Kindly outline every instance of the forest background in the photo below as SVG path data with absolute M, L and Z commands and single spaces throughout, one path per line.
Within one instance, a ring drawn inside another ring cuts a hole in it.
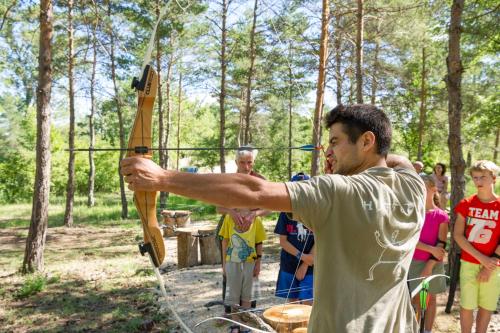
M 223 1 L 227 9 L 226 32 L 225 146 L 232 147 L 248 142 L 255 146 L 277 147 L 298 146 L 311 143 L 321 18 L 321 3 L 309 1 L 278 1 L 264 0 L 257 2 Z M 120 136 L 127 138 L 135 110 L 135 92 L 130 88 L 131 76 L 138 76 L 142 59 L 157 15 L 155 1 L 76 1 L 72 6 L 72 51 L 70 55 L 68 2 L 58 0 L 54 5 L 53 85 L 51 139 L 52 163 L 51 194 L 57 196 L 65 196 L 68 179 L 68 142 L 70 98 L 74 108 L 75 147 L 119 147 Z M 448 1 L 419 2 L 400 0 L 396 1 L 369 1 L 364 6 L 364 34 L 362 44 L 362 100 L 382 106 L 390 116 L 394 126 L 393 151 L 424 162 L 428 173 L 436 161 L 449 165 L 447 95 L 445 81 L 449 14 L 450 10 Z M 215 1 L 201 2 L 173 2 L 169 3 L 166 17 L 160 22 L 157 43 L 161 89 L 156 105 L 163 117 L 155 119 L 155 142 L 161 147 L 218 147 L 220 142 L 221 18 L 223 3 Z M 0 65 L 0 204 L 31 200 L 35 173 L 36 111 L 35 103 L 38 60 L 38 3 L 25 0 L 12 7 L 5 1 L 2 9 Z M 495 25 L 499 15 L 497 2 L 482 0 L 468 3 L 464 11 L 462 47 L 464 68 L 462 86 L 463 119 L 462 140 L 467 162 L 478 159 L 497 160 L 499 129 L 498 49 L 499 33 Z M 329 39 L 325 87 L 325 111 L 340 103 L 351 104 L 357 101 L 357 76 L 356 1 L 335 1 L 330 4 Z M 88 153 L 75 154 L 75 191 L 78 195 L 93 196 L 89 191 L 112 192 L 118 190 L 117 152 L 93 153 L 91 164 Z M 311 153 L 292 150 L 290 163 L 287 149 L 260 151 L 255 168 L 271 180 L 286 180 L 291 172 L 310 171 Z M 179 152 L 171 151 L 165 157 L 169 168 L 177 168 L 184 157 L 189 157 L 188 164 L 210 171 L 221 165 L 218 151 Z M 73 88 L 69 92 L 68 72 L 69 62 L 73 67 Z M 233 159 L 233 151 L 226 151 L 226 161 Z

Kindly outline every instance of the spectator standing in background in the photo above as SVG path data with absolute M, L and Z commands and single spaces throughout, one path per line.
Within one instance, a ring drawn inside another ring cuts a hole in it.
M 449 180 L 446 174 L 446 168 L 445 164 L 441 163 L 437 163 L 434 167 L 432 175 L 438 190 L 440 202 L 440 206 L 442 209 L 446 209 L 448 200 L 448 186 Z

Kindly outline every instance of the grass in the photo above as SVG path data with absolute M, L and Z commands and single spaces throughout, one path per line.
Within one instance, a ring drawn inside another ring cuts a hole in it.
M 105 194 L 99 195 L 96 199 L 96 205 L 90 209 L 86 206 L 87 198 L 82 196 L 75 197 L 73 215 L 73 222 L 75 226 L 85 225 L 86 226 L 106 227 L 115 226 L 127 228 L 131 228 L 137 224 L 138 218 L 137 212 L 133 203 L 131 195 L 128 195 L 128 205 L 129 219 L 121 219 L 121 203 L 119 194 Z M 18 204 L 0 205 L 0 229 L 5 228 L 24 228 L 29 226 L 31 215 L 31 203 L 22 203 Z M 216 219 L 215 207 L 198 201 L 174 195 L 170 195 L 167 205 L 167 209 L 172 210 L 192 210 L 192 220 L 209 219 Z M 64 226 L 65 198 L 59 197 L 51 197 L 49 207 L 49 216 L 48 223 L 49 227 Z M 158 203 L 157 205 L 158 211 L 160 211 Z
M 160 314 L 155 294 L 149 289 L 157 287 L 157 282 L 146 258 L 138 254 L 137 243 L 143 236 L 134 205 L 129 201 L 129 219 L 122 219 L 120 202 L 118 194 L 98 195 L 95 207 L 87 208 L 85 197 L 76 197 L 74 208 L 74 228 L 65 228 L 63 224 L 65 202 L 64 198 L 51 197 L 49 209 L 49 225 L 44 253 L 45 270 L 39 274 L 22 276 L 18 273 L 23 260 L 31 213 L 31 203 L 0 205 L 0 302 L 0 325 L 2 332 L 28 331 L 33 332 L 120 332 L 169 331 L 170 327 L 176 327 L 168 314 Z M 180 210 L 192 210 L 192 220 L 217 220 L 214 207 L 176 196 L 170 196 L 167 209 Z
M 30 296 L 36 294 L 44 289 L 47 283 L 47 279 L 44 275 L 37 274 L 33 275 L 28 275 L 24 282 L 15 294 L 15 298 L 22 299 Z

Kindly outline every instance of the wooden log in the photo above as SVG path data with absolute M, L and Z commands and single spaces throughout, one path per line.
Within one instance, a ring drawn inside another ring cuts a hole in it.
M 176 230 L 177 238 L 178 264 L 178 268 L 183 268 L 198 265 L 198 238 L 193 236 L 193 234 L 198 232 L 192 228 L 179 228 Z
M 216 233 L 216 226 L 206 226 L 198 229 L 201 263 L 203 265 L 212 265 L 221 263 L 221 259 L 220 255 L 219 250 L 216 243 L 218 241 Z
M 308 305 L 296 304 L 287 304 L 285 305 L 277 305 L 266 310 L 263 314 L 264 320 L 270 324 L 278 333 L 292 333 L 297 328 L 307 327 L 312 307 Z
M 191 211 L 181 210 L 164 210 L 160 212 L 164 219 L 164 223 L 167 227 L 163 229 L 163 237 L 171 237 L 176 235 L 175 229 L 181 227 L 186 227 L 190 225 L 191 221 L 190 219 Z
M 164 223 L 165 227 L 161 230 L 163 230 L 163 237 L 171 237 L 175 236 L 175 218 L 167 216 L 164 216 Z
M 179 228 L 186 227 L 190 225 L 191 223 L 190 217 L 191 213 L 191 211 L 183 211 L 177 210 L 179 211 L 175 211 L 175 217 L 176 227 Z

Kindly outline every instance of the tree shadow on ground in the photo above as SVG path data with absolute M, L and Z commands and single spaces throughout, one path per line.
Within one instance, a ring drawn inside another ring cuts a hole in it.
M 11 310 L 18 316 L 10 322 L 0 322 L 6 331 L 16 331 L 16 327 L 27 317 L 29 321 L 30 332 L 135 332 L 168 331 L 168 327 L 175 326 L 167 314 L 163 315 L 158 314 L 158 310 L 155 299 L 155 295 L 141 286 L 131 286 L 124 288 L 109 290 L 102 290 L 90 281 L 76 279 L 49 285 L 45 291 L 25 299 L 11 302 Z M 25 321 L 21 326 L 27 326 Z

